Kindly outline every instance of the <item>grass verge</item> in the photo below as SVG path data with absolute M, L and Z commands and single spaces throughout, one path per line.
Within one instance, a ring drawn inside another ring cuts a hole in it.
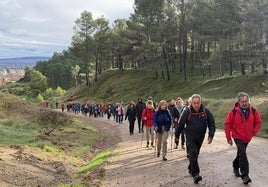
M 98 167 L 103 163 L 105 159 L 111 155 L 111 151 L 109 150 L 107 150 L 99 153 L 92 159 L 90 161 L 87 165 L 83 166 L 80 169 L 79 167 L 77 175 L 79 178 L 82 174 L 93 171 L 94 169 Z

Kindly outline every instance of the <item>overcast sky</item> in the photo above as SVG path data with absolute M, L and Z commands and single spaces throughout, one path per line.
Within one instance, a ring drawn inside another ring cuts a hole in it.
M 51 57 L 54 52 L 61 52 L 70 46 L 72 35 L 73 37 L 73 27 L 75 24 L 75 20 L 80 17 L 81 13 L 86 10 L 92 13 L 94 19 L 103 16 L 111 23 L 118 18 L 124 18 L 128 19 L 131 13 L 133 13 L 133 8 L 134 0 L 0 0 L 0 59 L 6 58 L 27 57 L 40 56 Z

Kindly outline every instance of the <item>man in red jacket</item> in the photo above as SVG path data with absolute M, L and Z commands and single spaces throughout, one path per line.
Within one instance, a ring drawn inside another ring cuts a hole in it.
M 244 92 L 240 92 L 238 95 L 238 100 L 235 104 L 233 109 L 229 111 L 229 112 L 225 120 L 225 132 L 228 144 L 233 145 L 232 137 L 237 147 L 237 155 L 233 163 L 233 172 L 237 177 L 241 177 L 244 184 L 248 184 L 251 180 L 249 176 L 249 165 L 246 152 L 247 145 L 251 141 L 252 137 L 256 135 L 259 130 L 261 126 L 262 122 L 259 112 L 254 108 L 250 105 L 250 99 L 248 94 Z M 239 171 L 240 168 L 240 173 Z

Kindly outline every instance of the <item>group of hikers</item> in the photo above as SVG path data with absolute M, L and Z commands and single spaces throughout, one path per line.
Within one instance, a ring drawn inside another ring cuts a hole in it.
M 104 115 L 107 115 L 107 119 L 109 119 L 113 116 L 116 121 L 117 122 L 122 123 L 123 118 L 123 114 L 125 110 L 122 103 L 113 103 L 105 104 L 107 103 L 99 104 L 98 104 L 94 102 L 93 104 L 87 103 L 79 104 L 81 103 L 69 103 L 65 106 L 64 102 L 63 104 L 62 102 L 61 107 L 62 112 L 64 112 L 66 108 L 67 112 L 73 112 L 78 115 L 80 113 L 86 116 L 88 115 L 90 117 L 104 117 Z
M 211 111 L 202 103 L 202 97 L 198 94 L 193 94 L 184 105 L 183 98 L 172 99 L 168 102 L 162 99 L 158 104 L 154 103 L 150 96 L 146 102 L 143 102 L 142 98 L 138 98 L 137 104 L 132 101 L 125 109 L 123 102 L 103 105 L 105 106 L 95 104 L 88 106 L 81 107 L 82 113 L 87 114 L 84 110 L 92 106 L 93 117 L 98 117 L 94 115 L 95 111 L 101 111 L 106 114 L 108 120 L 112 115 L 117 123 L 122 123 L 123 119 L 129 120 L 129 134 L 133 136 L 136 119 L 138 124 L 138 132 L 143 134 L 145 128 L 146 142 L 146 147 L 155 147 L 157 158 L 161 155 L 163 161 L 167 161 L 167 141 L 170 131 L 172 136 L 175 135 L 173 140 L 175 149 L 178 149 L 179 141 L 181 144 L 181 148 L 186 149 L 187 157 L 189 161 L 188 172 L 193 178 L 194 183 L 199 183 L 202 179 L 198 162 L 198 158 L 202 144 L 205 138 L 206 131 L 208 130 L 207 143 L 212 143 L 216 128 L 214 117 Z M 252 182 L 249 176 L 249 164 L 246 152 L 247 147 L 253 136 L 255 136 L 261 127 L 262 121 L 258 110 L 253 107 L 250 102 L 250 98 L 248 94 L 244 92 L 239 92 L 233 108 L 229 111 L 224 122 L 225 126 L 225 132 L 227 143 L 232 146 L 234 141 L 237 148 L 237 154 L 232 164 L 234 176 L 240 177 L 245 185 Z M 103 114 L 97 114 L 101 117 Z M 96 110 L 99 106 L 100 110 Z

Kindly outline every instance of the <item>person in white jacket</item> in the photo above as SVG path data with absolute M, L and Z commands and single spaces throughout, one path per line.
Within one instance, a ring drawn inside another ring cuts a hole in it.
M 123 105 L 123 102 L 122 101 L 118 104 L 117 113 L 118 111 L 119 121 L 117 122 L 122 123 L 123 122 L 123 118 L 125 113 L 125 109 Z

